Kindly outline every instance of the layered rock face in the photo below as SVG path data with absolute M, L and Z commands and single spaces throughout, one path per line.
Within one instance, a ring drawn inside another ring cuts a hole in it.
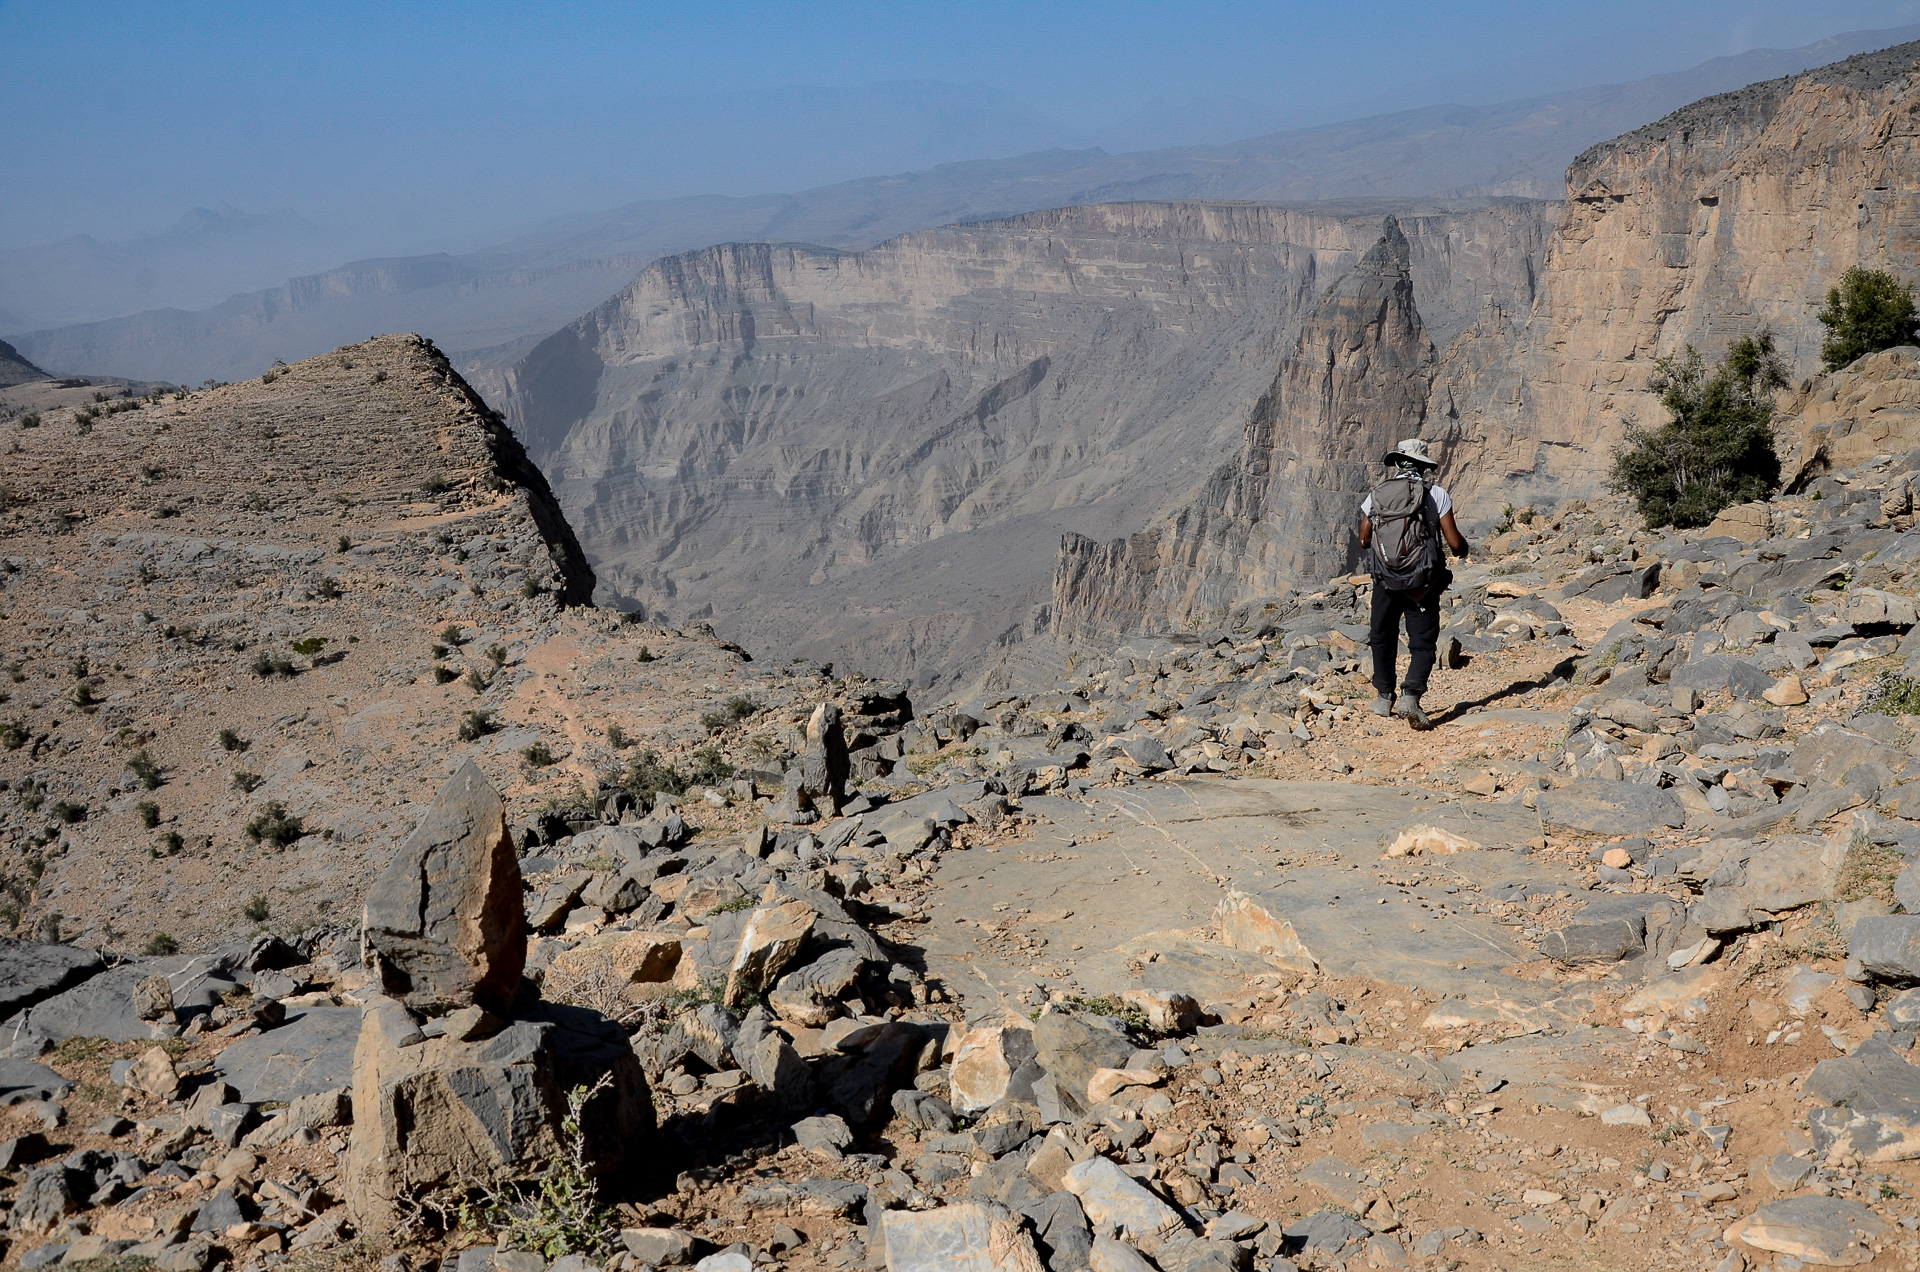
M 1054 631 L 1066 636 L 1148 624 L 1161 615 L 1222 610 L 1244 593 L 1276 593 L 1297 579 L 1319 577 L 1357 563 L 1356 505 L 1376 480 L 1379 458 L 1397 439 L 1419 433 L 1436 356 L 1414 302 L 1408 241 L 1395 218 L 1387 217 L 1378 243 L 1320 299 L 1269 390 L 1252 411 L 1241 453 L 1215 471 L 1194 503 L 1167 521 L 1124 542 L 1102 545 L 1079 535 L 1064 538 L 1055 584 Z
M 1303 317 L 1378 236 L 1379 214 L 1338 216 L 1251 205 L 1125 204 L 1082 207 L 914 234 L 860 253 L 759 245 L 721 247 L 657 263 L 616 299 L 549 339 L 490 389 L 555 484 L 603 579 L 602 596 L 677 618 L 704 617 L 754 649 L 841 659 L 874 672 L 931 674 L 975 660 L 982 649 L 1043 627 L 1054 546 L 1063 530 L 1102 538 L 1130 531 L 1196 486 L 1241 444 L 1245 409 L 1271 381 L 1275 352 L 1295 346 Z M 1542 204 L 1514 203 L 1403 217 L 1406 266 L 1440 335 L 1456 334 L 1489 303 L 1525 308 L 1547 224 Z
M 1603 483 L 1611 449 L 1628 421 L 1659 422 L 1665 415 L 1645 389 L 1655 358 L 1693 343 L 1711 358 L 1739 335 L 1770 325 L 1797 378 L 1816 374 L 1822 330 L 1815 317 L 1827 288 L 1852 264 L 1911 274 L 1920 263 L 1920 190 L 1912 180 L 1920 128 L 1912 69 L 1920 44 L 1908 44 L 1702 101 L 1581 155 L 1568 171 L 1568 201 L 1530 312 L 1494 306 L 1444 353 L 1430 408 L 1432 434 L 1448 442 L 1445 476 L 1453 490 L 1495 513 L 1504 498 L 1518 503 L 1593 493 Z
M 1360 493 L 1377 481 L 1376 455 L 1361 454 L 1352 468 L 1315 449 L 1365 440 L 1378 453 L 1394 418 L 1435 441 L 1463 524 L 1494 519 L 1504 503 L 1546 505 L 1599 493 L 1626 423 L 1666 418 L 1647 386 L 1656 359 L 1692 344 L 1714 358 L 1738 335 L 1769 326 L 1799 378 L 1815 375 L 1823 329 L 1815 318 L 1827 288 L 1853 263 L 1911 274 L 1920 259 L 1920 193 L 1903 174 L 1913 170 L 1920 117 L 1913 114 L 1915 45 L 1905 45 L 1702 101 L 1581 155 L 1568 171 L 1568 195 L 1530 302 L 1517 308 L 1495 294 L 1465 330 L 1432 324 L 1443 347 L 1436 361 L 1403 356 L 1326 361 L 1329 386 L 1361 370 L 1347 390 L 1370 411 L 1365 424 L 1332 395 L 1313 400 L 1304 379 L 1320 366 L 1305 340 L 1250 418 L 1245 449 L 1186 504 L 1127 540 L 1098 542 L 1067 534 L 1056 569 L 1052 630 L 1069 637 L 1220 621 L 1233 606 L 1322 578 L 1354 561 L 1344 552 Z M 1805 380 L 1782 400 L 1792 422 L 1784 433 L 1795 463 L 1855 463 L 1903 431 L 1895 424 L 1864 422 L 1887 402 L 1838 396 Z M 1405 309 L 1442 305 L 1415 268 Z M 1333 299 L 1344 282 L 1328 294 L 1328 324 L 1355 322 Z

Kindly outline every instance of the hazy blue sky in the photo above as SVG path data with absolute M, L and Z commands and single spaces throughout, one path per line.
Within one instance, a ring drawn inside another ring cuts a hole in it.
M 863 4 L 423 3 L 229 4 L 0 0 L 1 112 L 0 248 L 50 241 L 81 231 L 113 239 L 162 229 L 193 205 L 224 201 L 252 211 L 291 207 L 320 226 L 343 253 L 471 248 L 547 218 L 658 196 L 795 189 L 860 176 L 1062 145 L 1100 144 L 1111 150 L 1245 137 L 1375 111 L 1449 100 L 1491 100 L 1645 76 L 1751 48 L 1796 46 L 1848 29 L 1891 27 L 1920 20 L 1920 0 L 1722 0 L 1692 4 L 1661 0 L 1459 0 L 1455 3 L 1075 3 Z

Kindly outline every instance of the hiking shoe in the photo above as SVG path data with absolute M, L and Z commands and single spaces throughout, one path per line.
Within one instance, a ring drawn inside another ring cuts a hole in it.
M 1406 719 L 1412 729 L 1416 731 L 1424 731 L 1432 728 L 1432 722 L 1423 710 L 1418 696 L 1402 693 L 1395 708 L 1396 713 Z
M 1382 693 L 1376 697 L 1371 707 L 1371 712 L 1378 716 L 1390 718 L 1394 712 L 1394 702 L 1391 695 Z

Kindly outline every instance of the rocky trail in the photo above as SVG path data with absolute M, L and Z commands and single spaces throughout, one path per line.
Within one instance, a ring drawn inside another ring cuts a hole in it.
M 1685 533 L 1649 531 L 1612 502 L 1519 510 L 1456 571 L 1425 732 L 1366 712 L 1368 579 L 1349 575 L 1236 608 L 1214 629 L 1019 646 L 950 702 L 808 662 L 755 661 L 703 628 L 671 629 L 590 608 L 591 572 L 513 438 L 425 341 L 389 336 L 240 385 L 66 404 L 7 424 L 0 848 L 13 935 L 0 946 L 0 1171 L 9 1267 L 582 1271 L 633 1268 L 1263 1272 L 1371 1268 L 1908 1266 L 1918 1261 L 1920 881 L 1920 654 L 1910 388 L 1919 350 L 1893 350 L 1799 389 L 1789 492 Z
M 514 642 L 478 692 L 423 659 L 376 710 L 337 680 L 331 738 L 369 739 L 362 721 L 393 719 L 379 763 L 417 765 L 419 792 L 365 848 L 302 832 L 275 855 L 335 899 L 313 922 L 208 920 L 209 953 L 126 953 L 129 911 L 76 866 L 121 858 L 142 797 L 211 788 L 230 766 L 145 740 L 166 781 L 148 789 L 116 733 L 192 661 L 161 656 L 103 711 L 27 696 L 8 813 L 11 850 L 46 862 L 19 922 L 49 931 L 41 906 L 61 886 L 63 944 L 8 943 L 4 1141 L 10 1265 L 149 1260 L 156 1269 L 336 1266 L 813 1268 L 1198 1268 L 1902 1266 L 1920 1257 L 1909 1153 L 1920 1111 L 1911 1053 L 1920 952 L 1909 925 L 1913 716 L 1905 714 L 1912 475 L 1903 463 L 1871 456 L 1694 533 L 1651 535 L 1611 505 L 1522 514 L 1457 576 L 1425 733 L 1367 714 L 1364 577 L 1242 608 L 1223 630 L 1015 651 L 960 701 L 915 705 L 902 689 L 799 665 L 766 670 L 715 640 L 557 605 L 565 564 L 471 638 Z M 460 594 L 401 594 L 361 577 L 354 631 L 437 634 Z M 65 575 L 28 556 L 8 579 L 13 614 L 77 586 L 127 536 L 109 525 Z M 597 1172 L 607 1210 L 481 1204 L 514 1176 L 580 1181 Z M 448 750 L 406 722 L 465 698 L 493 702 L 504 726 Z M 274 775 L 354 762 L 283 722 Z M 208 881 L 262 878 L 215 819 L 200 862 Z M 329 791 L 284 784 L 282 813 L 341 826 Z M 47 825 L 31 795 L 79 801 L 91 773 L 107 787 L 75 822 Z M 264 713 L 333 669 L 320 664 L 265 683 Z M 46 628 L 22 671 L 84 652 Z

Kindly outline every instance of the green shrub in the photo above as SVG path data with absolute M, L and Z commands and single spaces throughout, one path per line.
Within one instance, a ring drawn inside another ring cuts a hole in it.
M 54 802 L 49 811 L 51 816 L 59 822 L 73 824 L 85 820 L 89 809 L 85 804 L 64 800 Z
M 466 742 L 474 742 L 492 732 L 495 726 L 489 711 L 484 710 L 467 711 L 459 726 L 458 735 L 460 740 Z
M 291 647 L 296 655 L 310 658 L 322 651 L 328 642 L 328 637 L 314 636 L 292 643 Z
M 295 842 L 306 833 L 303 821 L 299 816 L 290 814 L 279 801 L 271 801 L 262 812 L 247 824 L 245 831 L 249 839 L 256 843 L 267 842 L 276 847 L 284 847 Z
M 447 684 L 460 678 L 457 670 L 443 666 L 435 666 L 433 670 L 433 676 L 436 684 Z
M 1862 710 L 1893 716 L 1912 714 L 1920 716 L 1920 682 L 1888 669 L 1879 674 L 1866 693 L 1862 706 Z
M 165 933 L 159 933 L 151 936 L 142 949 L 142 955 L 148 957 L 166 957 L 179 953 L 179 945 L 175 938 Z
M 538 741 L 522 749 L 521 756 L 530 765 L 536 767 L 548 767 L 558 761 L 544 741 Z
M 136 807 L 139 816 L 143 826 L 148 829 L 158 828 L 161 818 L 161 810 L 156 802 L 148 800 L 139 802 Z
M 164 779 L 161 769 L 143 747 L 128 759 L 127 766 L 139 779 L 145 790 L 157 790 L 163 783 Z
M 606 737 L 609 745 L 616 749 L 623 749 L 631 743 L 621 726 L 612 724 L 606 728 Z
M 76 685 L 71 695 L 71 699 L 74 705 L 83 711 L 90 712 L 98 707 L 99 701 L 91 682 L 83 680 Z
M 265 922 L 270 914 L 270 905 L 265 895 L 256 895 L 249 900 L 243 909 L 244 916 L 250 921 L 257 924 Z
M 266 780 L 261 775 L 243 770 L 237 770 L 232 777 L 232 787 L 245 793 L 250 794 L 259 788 Z
M 241 738 L 232 728 L 224 728 L 219 731 L 218 738 L 219 744 L 223 750 L 232 753 L 243 753 L 249 749 L 251 744 L 248 740 Z
M 703 713 L 700 718 L 702 725 L 710 732 L 718 731 L 749 717 L 759 710 L 759 705 L 743 695 L 734 695 L 718 706 Z
M 501 1250 L 526 1249 L 552 1261 L 568 1254 L 604 1255 L 620 1226 L 618 1214 L 601 1203 L 581 1122 L 585 1106 L 611 1084 L 605 1075 L 592 1087 L 576 1086 L 567 1094 L 567 1113 L 562 1122 L 564 1151 L 553 1154 L 537 1182 L 508 1184 L 503 1192 L 481 1184 L 452 1208 L 461 1229 L 490 1235 Z
M 1780 464 L 1774 449 L 1771 391 L 1786 384 L 1785 370 L 1775 353 L 1771 332 L 1738 339 L 1710 377 L 1697 350 L 1689 345 L 1681 355 L 1658 358 L 1650 386 L 1672 417 L 1667 424 L 1651 431 L 1630 424 L 1623 444 L 1614 450 L 1609 485 L 1614 492 L 1631 495 L 1649 528 L 1705 526 L 1727 506 L 1766 497 L 1779 486 Z
M 1828 290 L 1825 305 L 1816 317 L 1828 330 L 1821 348 L 1822 367 L 1829 372 L 1842 369 L 1863 356 L 1889 348 L 1920 343 L 1915 334 L 1920 322 L 1912 287 L 1886 271 L 1864 269 L 1855 265 L 1844 272 L 1839 284 Z
M 165 855 L 178 855 L 184 848 L 184 838 L 178 831 L 170 831 L 164 836 L 163 841 L 165 848 Z
M 524 599 L 532 599 L 541 595 L 543 590 L 538 582 L 530 575 L 523 578 L 521 593 Z
M 437 495 L 445 493 L 451 489 L 451 483 L 443 476 L 436 475 L 428 478 L 421 483 L 420 489 L 430 495 Z
M 38 428 L 41 423 L 41 416 L 37 413 L 30 413 L 20 418 L 19 423 L 21 428 L 26 429 Z
M 456 623 L 450 623 L 442 630 L 441 639 L 446 645 L 458 648 L 466 642 L 461 627 Z
M 677 795 L 684 792 L 687 784 L 680 774 L 662 760 L 654 750 L 646 750 L 629 762 L 621 782 L 622 787 L 637 798 L 663 792 Z
M 0 724 L 0 744 L 8 750 L 17 750 L 24 746 L 29 738 L 29 734 L 23 721 L 19 719 L 13 719 Z
M 716 747 L 707 747 L 695 752 L 692 757 L 694 763 L 688 779 L 691 784 L 703 786 L 717 786 L 733 777 L 735 770 Z
M 503 668 L 508 657 L 508 650 L 503 645 L 495 644 L 486 649 L 486 655 L 496 669 Z
M 256 652 L 250 664 L 253 674 L 262 678 L 277 677 L 291 677 L 297 674 L 297 669 L 292 660 L 283 655 L 263 650 Z
M 315 594 L 325 600 L 336 600 L 343 592 L 334 578 L 329 576 L 322 579 L 315 590 Z
M 655 660 L 656 656 L 652 652 L 648 646 L 643 645 L 636 655 L 636 661 L 640 663 L 647 663 Z
M 469 669 L 466 675 L 466 682 L 469 688 L 476 694 L 484 693 L 489 686 L 486 680 L 477 669 Z

